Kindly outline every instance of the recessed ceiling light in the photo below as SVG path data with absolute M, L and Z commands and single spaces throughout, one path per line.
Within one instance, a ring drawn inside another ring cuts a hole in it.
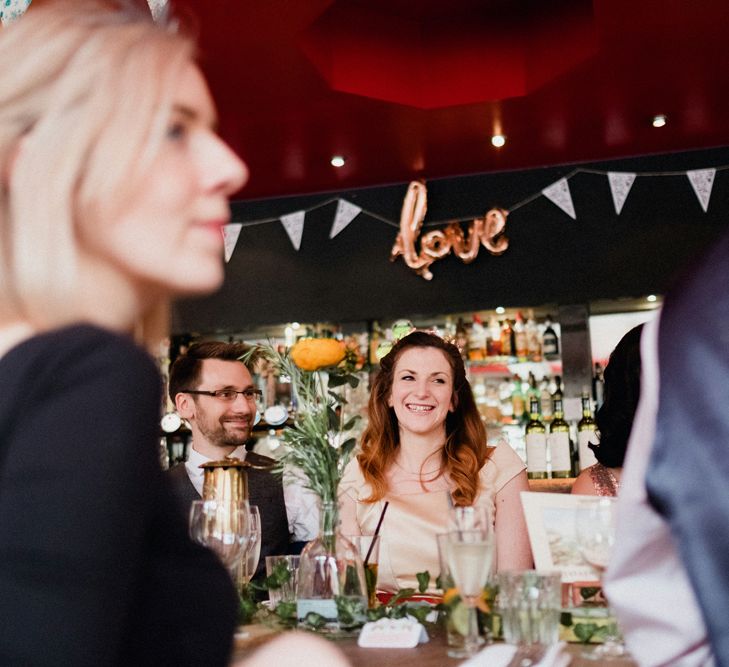
M 667 116 L 664 114 L 658 114 L 653 117 L 652 122 L 653 127 L 658 128 L 665 126 L 667 122 Z
M 504 314 L 505 312 L 505 308 L 500 306 L 495 308 L 495 312 L 498 314 Z
M 338 168 L 344 166 L 345 162 L 345 158 L 344 157 L 339 155 L 336 155 L 332 157 L 330 161 L 331 165 Z
M 652 294 L 650 296 L 649 294 L 646 298 L 647 301 L 652 303 L 657 301 L 657 296 Z
M 501 134 L 494 134 L 491 138 L 491 142 L 493 146 L 499 148 L 504 146 L 506 141 L 506 137 Z

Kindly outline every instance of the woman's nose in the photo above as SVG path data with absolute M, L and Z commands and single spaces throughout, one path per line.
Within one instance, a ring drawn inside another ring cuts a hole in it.
M 429 390 L 428 386 L 427 381 L 418 381 L 415 387 L 416 395 L 420 397 L 428 396 Z
M 216 151 L 217 155 L 214 161 L 216 176 L 218 183 L 212 187 L 222 190 L 226 196 L 230 196 L 242 188 L 248 182 L 248 168 L 246 165 L 220 137 L 215 136 L 214 138 L 217 143 Z

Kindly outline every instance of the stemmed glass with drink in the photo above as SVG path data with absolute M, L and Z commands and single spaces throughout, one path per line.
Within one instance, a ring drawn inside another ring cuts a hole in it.
M 249 506 L 249 518 L 250 522 L 248 543 L 244 555 L 235 567 L 235 575 L 236 587 L 240 592 L 249 583 L 256 571 L 260 557 L 261 543 L 261 529 L 259 508 L 256 506 Z
M 581 499 L 578 504 L 576 512 L 576 535 L 578 547 L 584 560 L 596 570 L 601 578 L 609 563 L 610 555 L 615 541 L 616 497 L 594 497 Z M 619 635 L 616 624 L 612 623 L 608 627 L 609 634 L 604 638 L 604 643 L 582 657 L 589 659 L 602 661 L 626 658 L 627 650 Z
M 478 631 L 477 612 L 476 607 L 490 578 L 495 548 L 493 530 L 490 526 L 472 527 L 451 531 L 446 541 L 447 561 L 453 581 L 468 610 L 468 630 L 464 637 L 463 648 L 450 647 L 447 653 L 451 657 L 468 657 L 474 654 L 482 643 Z
M 247 549 L 250 537 L 250 517 L 248 501 L 204 500 L 197 500 L 192 503 L 189 521 L 189 533 L 192 540 L 214 551 L 224 565 L 231 571 L 240 560 Z

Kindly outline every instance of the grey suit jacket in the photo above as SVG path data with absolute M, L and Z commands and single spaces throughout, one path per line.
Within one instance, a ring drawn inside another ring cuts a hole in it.
M 258 506 L 260 514 L 262 539 L 259 564 L 255 576 L 259 579 L 265 571 L 265 556 L 290 553 L 290 539 L 287 516 L 281 479 L 265 470 L 247 469 L 249 504 Z M 178 463 L 167 472 L 180 510 L 187 521 L 191 502 L 200 498 L 187 473 L 184 463 Z M 257 465 L 272 465 L 274 460 L 248 451 L 247 460 Z

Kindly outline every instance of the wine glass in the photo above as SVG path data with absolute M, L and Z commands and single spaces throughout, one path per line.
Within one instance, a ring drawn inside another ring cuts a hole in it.
M 447 541 L 447 562 L 456 587 L 468 610 L 468 632 L 464 637 L 463 648 L 449 648 L 448 653 L 450 657 L 469 657 L 475 654 L 481 644 L 478 630 L 476 606 L 490 577 L 494 553 L 493 531 L 489 528 L 481 528 L 458 530 L 449 533 Z
M 460 506 L 452 507 L 449 511 L 449 531 L 478 530 L 483 530 L 490 531 L 493 525 L 490 511 L 485 505 L 479 504 L 480 505 Z
M 250 581 L 255 574 L 260 557 L 261 541 L 261 529 L 259 508 L 256 506 L 249 506 L 249 519 L 250 523 L 249 532 L 249 539 L 244 555 L 235 567 L 235 574 L 236 586 L 240 592 Z
M 247 501 L 196 500 L 192 503 L 189 521 L 189 533 L 192 540 L 214 551 L 223 564 L 230 571 L 242 557 L 248 545 L 250 532 L 249 508 Z
M 615 541 L 616 497 L 594 497 L 579 500 L 576 512 L 576 534 L 578 547 L 584 560 L 596 570 L 601 578 L 609 563 L 610 555 Z M 582 656 L 588 659 L 601 661 L 623 659 L 627 656 L 627 650 L 619 635 L 616 624 L 612 623 L 607 628 L 603 644 Z

